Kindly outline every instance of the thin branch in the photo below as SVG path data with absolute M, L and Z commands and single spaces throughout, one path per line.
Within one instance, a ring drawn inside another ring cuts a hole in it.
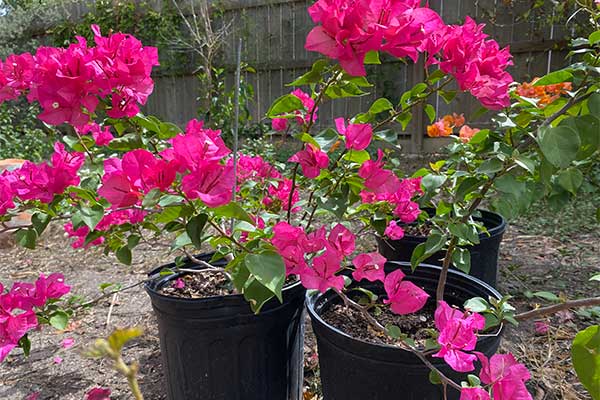
M 577 300 L 567 301 L 567 302 L 550 306 L 536 309 L 515 315 L 515 319 L 518 321 L 522 321 L 539 318 L 548 315 L 554 314 L 558 312 L 574 308 L 588 307 L 600 305 L 600 297 L 595 297 L 593 298 L 586 298 Z

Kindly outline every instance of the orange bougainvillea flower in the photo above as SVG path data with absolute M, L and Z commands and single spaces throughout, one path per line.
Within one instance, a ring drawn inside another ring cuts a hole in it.
M 572 83 L 568 82 L 558 83 L 558 84 L 534 86 L 534 85 L 540 78 L 536 78 L 530 83 L 525 82 L 517 87 L 516 92 L 519 96 L 537 99 L 538 101 L 538 107 L 542 108 L 558 99 L 561 95 L 565 94 L 572 89 Z
M 465 125 L 460 129 L 459 136 L 460 138 L 463 143 L 468 143 L 474 135 L 481 131 L 477 128 L 472 128 L 467 125 Z
M 451 115 L 446 115 L 439 120 L 433 124 L 427 127 L 427 133 L 429 137 L 445 137 L 450 136 L 453 132 L 453 128 L 459 128 L 464 125 L 465 121 L 464 113 L 460 115 L 454 113 Z

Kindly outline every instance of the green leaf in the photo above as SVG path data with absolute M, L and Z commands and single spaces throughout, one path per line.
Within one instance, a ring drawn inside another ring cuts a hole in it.
M 594 400 L 600 400 L 600 325 L 594 325 L 578 333 L 573 342 L 571 349 L 571 354 L 575 371 L 580 380 Z
M 57 311 L 50 317 L 49 322 L 51 326 L 58 330 L 65 330 L 68 324 L 69 317 L 67 313 L 63 311 Z
M 433 254 L 437 252 L 443 248 L 446 243 L 447 237 L 443 235 L 434 232 L 429 235 L 425 243 L 424 242 L 425 248 L 425 252 L 428 256 Z
M 535 170 L 535 162 L 531 159 L 527 157 L 522 155 L 519 155 L 515 157 L 515 163 L 523 168 L 532 174 L 534 174 Z
M 125 329 L 118 329 L 113 332 L 108 338 L 108 342 L 111 349 L 116 352 L 120 353 L 124 345 L 128 342 L 136 338 L 140 337 L 143 333 L 142 329 L 138 328 L 127 328 Z
M 548 301 L 555 302 L 559 302 L 561 301 L 559 297 L 553 293 L 545 291 L 538 291 L 531 294 L 532 296 L 540 298 Z
M 477 168 L 477 172 L 490 176 L 491 176 L 495 173 L 503 169 L 503 162 L 497 158 L 492 158 L 485 161 Z
M 570 71 L 566 70 L 555 71 L 550 73 L 551 74 L 546 75 L 534 83 L 534 86 L 541 86 L 554 84 L 566 82 L 572 80 L 573 75 Z
M 570 168 L 559 173 L 558 178 L 558 183 L 566 190 L 575 195 L 577 191 L 582 184 L 584 179 L 582 172 L 575 168 Z
M 48 215 L 40 212 L 37 212 L 32 215 L 31 220 L 33 227 L 39 236 L 41 235 L 48 225 L 52 218 Z
M 214 209 L 213 210 L 214 214 L 219 216 L 237 219 L 238 220 L 242 220 L 254 224 L 254 222 L 247 212 L 236 202 L 232 202 L 228 204 Z
M 451 103 L 454 98 L 456 97 L 457 93 L 456 91 L 447 91 L 442 90 L 438 91 L 439 94 L 447 104 Z
M 28 357 L 30 353 L 31 347 L 31 342 L 27 334 L 26 334 L 20 338 L 18 342 L 18 346 L 22 349 L 25 356 Z
M 456 199 L 461 202 L 467 195 L 478 189 L 481 183 L 479 179 L 472 177 L 468 177 L 462 181 L 458 186 L 456 190 Z
M 434 107 L 430 104 L 426 104 L 424 108 L 424 110 L 429 119 L 429 122 L 432 123 L 435 121 L 436 116 L 436 112 Z
M 358 151 L 356 150 L 351 150 L 343 156 L 343 159 L 347 161 L 356 163 L 362 165 L 365 161 L 369 161 L 370 157 L 369 153 L 365 150 Z
M 428 258 L 428 257 L 425 253 L 425 243 L 420 243 L 420 244 L 416 246 L 412 253 L 410 263 L 411 261 L 411 267 L 413 271 L 414 271 L 421 262 Z
M 319 133 L 313 137 L 314 141 L 320 146 L 318 147 L 327 153 L 331 148 L 339 139 L 339 134 L 335 130 L 331 128 L 327 128 Z
M 386 333 L 391 337 L 395 339 L 399 339 L 403 336 L 402 335 L 401 329 L 397 326 L 392 324 L 388 324 L 385 328 L 386 329 Z
M 490 129 L 483 129 L 477 133 L 473 136 L 469 142 L 470 145 L 474 145 L 483 143 L 488 137 L 490 133 Z
M 127 246 L 122 246 L 115 253 L 118 260 L 122 263 L 126 265 L 131 265 L 132 259 L 132 254 L 131 249 Z
M 394 108 L 393 105 L 388 99 L 384 98 L 379 98 L 373 103 L 369 109 L 369 113 L 374 114 L 378 114 L 385 111 L 391 110 Z
M 300 133 L 294 136 L 294 137 L 299 140 L 305 143 L 309 143 L 320 149 L 320 145 L 319 144 L 312 136 L 307 133 Z
M 274 296 L 273 292 L 262 284 L 256 279 L 251 279 L 247 285 L 244 290 L 244 297 L 249 303 L 253 311 L 258 314 L 263 306 Z
M 147 193 L 143 199 L 142 204 L 143 208 L 151 208 L 157 205 L 159 201 L 162 194 L 163 193 L 159 190 L 161 189 L 156 188 Z
M 304 109 L 303 104 L 299 98 L 291 94 L 287 94 L 280 97 L 274 101 L 271 107 L 267 113 L 267 117 L 272 118 L 279 117 L 285 114 L 291 113 L 294 111 Z
M 470 272 L 471 264 L 471 258 L 469 250 L 465 248 L 457 247 L 454 251 L 452 255 L 452 262 L 455 267 L 461 271 L 467 274 Z
M 282 302 L 282 290 L 285 279 L 285 265 L 283 259 L 278 253 L 271 251 L 267 251 L 257 254 L 248 254 L 245 259 L 245 264 L 249 271 L 261 284 L 267 288 Z
M 581 144 L 581 141 L 576 131 L 569 127 L 565 126 L 557 126 L 559 127 L 550 128 L 540 131 L 540 136 L 538 140 L 541 149 L 547 160 L 555 166 L 561 168 L 566 168 L 575 160 Z
M 594 154 L 600 147 L 600 119 L 592 115 L 588 114 L 583 116 L 566 118 L 561 122 L 560 126 L 568 126 L 577 132 L 581 141 L 581 145 L 576 157 L 579 160 L 583 160 L 588 158 Z
M 491 308 L 489 304 L 484 298 L 480 297 L 476 297 L 468 300 L 464 303 L 464 308 L 473 312 L 480 313 L 487 311 Z
M 182 132 L 181 128 L 175 124 L 174 123 L 166 122 L 161 122 L 159 125 L 160 130 L 158 136 L 160 139 L 165 140 L 175 137 L 178 134 Z
M 438 372 L 435 370 L 430 370 L 429 375 L 429 380 L 432 384 L 437 385 L 442 384 L 442 379 Z
M 443 185 L 446 181 L 447 180 L 447 176 L 443 175 L 429 174 L 425 176 L 422 179 L 421 183 L 424 189 L 429 192 L 434 190 L 438 188 Z
M 595 93 L 590 96 L 587 103 L 590 114 L 591 114 L 599 118 L 600 118 L 600 93 Z
M 299 86 L 318 83 L 322 81 L 322 73 L 329 64 L 329 61 L 326 59 L 319 59 L 314 62 L 310 71 L 288 84 L 285 86 Z
M 16 231 L 15 236 L 16 242 L 21 246 L 30 249 L 35 249 L 37 239 L 38 235 L 35 229 L 20 229 Z
M 193 244 L 197 249 L 201 249 L 202 240 L 202 233 L 205 225 L 208 220 L 208 215 L 203 213 L 195 216 L 191 218 L 188 222 L 186 226 L 186 231 L 190 239 Z
M 104 216 L 104 208 L 100 204 L 96 204 L 91 207 L 83 206 L 79 207 L 79 211 L 75 214 L 81 219 L 82 222 L 90 228 L 90 230 L 94 230 L 97 225 Z
M 590 46 L 591 45 L 593 45 L 599 42 L 600 42 L 600 30 L 598 30 L 590 34 L 588 38 Z
M 112 150 L 123 151 L 127 151 L 145 147 L 139 135 L 135 133 L 129 133 L 119 137 L 115 138 L 109 143 L 108 148 Z
M 598 274 L 596 274 L 592 276 L 589 280 L 590 281 L 600 281 L 600 273 Z
M 372 50 L 372 51 L 367 52 L 366 56 L 365 54 L 364 64 L 369 65 L 374 65 L 381 64 L 378 51 L 376 51 Z

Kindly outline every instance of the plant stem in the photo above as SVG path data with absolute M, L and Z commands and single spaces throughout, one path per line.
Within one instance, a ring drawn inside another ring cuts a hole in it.
M 143 400 L 143 396 L 140 389 L 136 376 L 138 369 L 137 363 L 127 366 L 120 355 L 114 359 L 115 363 L 115 369 L 125 376 L 127 379 L 129 387 L 136 400 Z
M 525 312 L 515 315 L 515 319 L 519 321 L 523 321 L 537 318 L 573 308 L 589 307 L 592 306 L 600 305 L 600 297 L 596 297 L 592 298 L 587 298 L 576 300 L 568 301 L 564 303 L 558 304 L 529 311 Z
M 297 172 L 299 167 L 299 163 L 296 163 L 293 168 L 292 177 L 292 186 L 289 194 L 288 201 L 287 220 L 288 224 L 291 223 L 291 215 L 293 196 L 295 191 L 296 185 Z

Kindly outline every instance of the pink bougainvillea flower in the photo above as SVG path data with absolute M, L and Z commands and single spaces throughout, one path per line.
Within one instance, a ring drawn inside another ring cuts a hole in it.
M 373 135 L 372 127 L 368 124 L 357 124 L 349 123 L 347 127 L 344 118 L 337 118 L 335 121 L 336 127 L 339 133 L 345 137 L 346 148 L 359 151 L 367 148 L 371 142 Z
M 353 253 L 355 248 L 355 235 L 347 228 L 341 224 L 337 224 L 331 231 L 328 237 L 328 241 L 329 247 L 343 256 L 347 256 Z
M 532 400 L 532 396 L 527 390 L 525 383 L 531 377 L 529 372 L 525 366 L 517 362 L 512 354 L 495 354 L 489 360 L 484 354 L 476 352 L 475 354 L 481 363 L 482 367 L 480 374 L 480 378 L 482 382 L 492 386 L 493 399 L 502 400 Z
M 19 308 L 23 310 L 30 310 L 34 307 L 42 308 L 49 299 L 59 299 L 66 294 L 70 292 L 70 286 L 65 284 L 64 276 L 59 273 L 52 273 L 47 277 L 43 274 L 36 280 L 35 284 L 24 282 L 15 282 L 12 287 L 10 293 L 13 297 L 14 304 Z
M 319 176 L 321 169 L 327 168 L 329 164 L 329 158 L 327 154 L 319 149 L 315 146 L 309 143 L 305 148 L 291 157 L 288 161 L 299 163 L 302 169 L 304 176 L 311 179 Z
M 388 237 L 393 240 L 399 240 L 403 238 L 405 233 L 403 227 L 397 224 L 396 220 L 392 220 L 385 229 L 384 234 Z
M 71 347 L 75 344 L 75 340 L 72 338 L 64 338 L 62 342 L 62 347 L 66 349 L 70 348 Z
M 216 164 L 207 164 L 204 168 L 200 168 L 195 171 L 184 176 L 182 183 L 182 191 L 191 199 L 200 198 L 207 206 L 212 208 L 226 205 L 232 201 L 233 189 L 235 178 L 233 167 Z
M 392 171 L 384 169 L 383 152 L 378 148 L 378 157 L 377 161 L 369 160 L 363 163 L 359 170 L 358 175 L 365 180 L 364 183 L 365 187 L 375 193 L 393 193 L 397 191 L 400 186 L 400 181 Z
M 549 329 L 549 325 L 544 321 L 534 321 L 535 330 L 537 334 L 544 335 L 548 333 Z
M 323 225 L 322 227 L 309 233 L 307 236 L 306 242 L 304 246 L 304 250 L 308 253 L 316 253 L 325 248 L 328 242 L 326 237 L 327 235 L 326 229 Z
M 475 387 L 463 387 L 461 390 L 461 395 L 459 400 L 490 400 L 489 393 L 485 390 L 481 388 Z
M 356 269 L 352 274 L 353 278 L 357 281 L 364 279 L 372 282 L 379 281 L 384 282 L 385 276 L 384 266 L 387 261 L 387 259 L 378 253 L 365 253 L 357 256 L 352 262 Z
M 173 285 L 174 287 L 178 289 L 182 289 L 186 287 L 184 280 L 180 278 L 179 278 L 177 279 L 176 279 Z
M 110 398 L 111 390 L 107 388 L 96 387 L 89 390 L 85 395 L 85 400 L 110 400 Z
M 37 317 L 34 311 L 30 310 L 16 315 L 11 313 L 12 310 L 8 310 L 0 309 L 0 364 L 12 350 L 17 347 L 20 339 L 29 331 L 37 327 L 38 326 Z
M 479 131 L 480 133 L 480 129 L 476 128 L 472 128 L 467 125 L 463 125 L 459 132 L 459 136 L 460 140 L 464 143 L 468 143 Z
M 312 29 L 307 36 L 305 48 L 310 51 L 315 51 L 337 60 L 348 74 L 356 76 L 364 76 L 366 72 L 363 64 L 365 56 L 370 50 L 380 50 L 383 33 L 377 26 L 379 15 L 373 15 L 378 11 L 372 12 L 368 1 L 326 0 L 319 0 L 310 7 L 308 11 L 312 19 L 316 24 L 320 24 Z
M 391 309 L 395 314 L 403 315 L 413 313 L 421 309 L 426 303 L 429 296 L 425 291 L 411 282 L 403 280 L 406 275 L 399 269 L 392 272 L 385 277 L 384 286 L 388 299 L 383 300 L 385 304 L 390 304 Z
M 0 59 L 0 103 L 6 100 L 10 100 L 15 99 L 29 88 L 31 84 L 35 64 L 33 56 L 29 53 L 25 53 L 18 55 L 9 55 L 3 64 Z
M 282 250 L 290 246 L 295 246 L 304 247 L 306 243 L 306 236 L 303 228 L 290 225 L 290 224 L 284 221 L 279 221 L 273 228 L 273 238 L 271 241 L 272 243 L 277 249 Z
M 187 123 L 185 134 L 181 134 L 174 137 L 171 141 L 174 159 L 178 162 L 183 170 L 196 171 L 203 166 L 211 162 L 218 162 L 232 152 L 225 144 L 223 140 L 220 136 L 221 132 L 203 128 L 203 121 L 191 120 Z
M 154 189 L 158 189 L 164 192 L 169 188 L 175 179 L 176 175 L 176 164 L 161 159 L 157 159 L 151 152 L 143 149 L 137 149 L 124 154 L 121 164 L 123 172 L 134 187 L 144 193 L 147 193 Z
M 279 251 L 279 252 L 283 259 L 286 267 L 286 276 L 295 275 L 301 275 L 305 272 L 307 268 L 307 264 L 305 258 L 305 252 L 303 248 L 299 246 L 291 245 L 286 247 Z
M 107 173 L 106 166 L 107 160 L 105 160 L 105 174 L 102 179 L 102 185 L 98 190 L 98 194 L 107 200 L 111 204 L 113 209 L 124 207 L 128 207 L 136 204 L 142 199 L 142 193 L 132 183 L 125 174 L 124 172 Z
M 64 361 L 63 360 L 61 357 L 57 356 L 56 355 L 53 359 L 54 364 L 60 364 Z
M 438 338 L 438 342 L 441 346 L 440 351 L 432 356 L 434 357 L 443 358 L 455 371 L 462 372 L 474 371 L 474 367 L 473 362 L 477 359 L 474 355 L 466 352 L 474 350 L 477 342 L 476 332 L 485 328 L 485 319 L 480 315 L 476 313 L 464 312 L 451 307 L 446 302 L 441 301 L 438 306 L 435 313 L 435 324 L 440 333 Z
M 288 121 L 287 119 L 283 118 L 275 118 L 273 119 L 272 120 L 272 129 L 276 131 L 281 132 L 287 130 L 288 126 L 289 126 Z
M 271 184 L 268 188 L 268 194 L 272 197 L 266 197 L 263 199 L 263 203 L 268 206 L 271 206 L 275 200 L 278 205 L 281 205 L 281 209 L 287 211 L 290 207 L 290 194 L 292 187 L 292 180 L 285 178 L 281 180 L 275 185 Z M 296 189 L 292 196 L 292 203 L 291 205 L 293 213 L 299 210 L 293 206 L 300 200 L 300 195 L 298 190 Z
M 26 399 L 27 400 L 38 400 L 39 396 L 41 392 L 37 391 L 30 394 Z
M 394 210 L 394 215 L 399 218 L 402 222 L 407 223 L 411 223 L 416 221 L 421 212 L 420 208 L 418 203 L 411 201 L 405 201 L 403 202 L 398 202 Z
M 327 250 L 321 255 L 314 258 L 312 268 L 306 268 L 300 275 L 303 286 L 308 289 L 316 289 L 323 293 L 325 293 L 328 289 L 333 288 L 338 290 L 342 290 L 344 286 L 344 280 L 342 276 L 337 276 L 334 274 L 340 270 L 342 258 L 336 251 Z
M 6 214 L 8 210 L 16 207 L 13 200 L 15 196 L 10 183 L 6 176 L 0 175 L 0 215 Z
M 452 74 L 456 79 L 461 90 L 468 90 L 487 108 L 495 110 L 508 106 L 510 102 L 508 91 L 510 85 L 513 81 L 512 77 L 506 70 L 508 66 L 512 65 L 512 57 L 508 48 L 500 49 L 498 43 L 493 40 L 488 39 L 488 35 L 483 32 L 484 25 L 477 25 L 473 19 L 467 17 L 464 25 L 454 25 L 447 28 L 441 59 L 440 67 L 443 72 Z
M 101 127 L 100 125 L 95 122 L 92 122 L 87 124 L 82 127 L 76 127 L 77 132 L 81 135 L 86 135 L 91 133 L 94 140 L 97 146 L 107 146 L 114 138 L 110 131 L 110 127 L 108 126 Z
M 302 109 L 294 110 L 295 120 L 298 126 L 302 126 L 310 121 L 312 116 L 312 123 L 316 122 L 317 118 L 318 107 L 315 107 L 315 102 L 310 95 L 304 92 L 300 89 L 296 89 L 290 93 L 302 102 Z M 273 130 L 281 132 L 286 130 L 290 127 L 289 119 L 285 118 L 272 118 L 272 126 Z

